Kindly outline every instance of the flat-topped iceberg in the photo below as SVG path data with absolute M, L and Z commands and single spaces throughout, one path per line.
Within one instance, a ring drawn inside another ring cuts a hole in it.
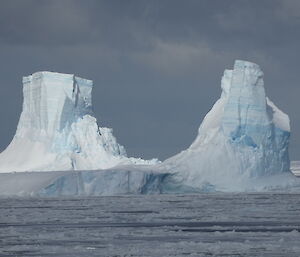
M 18 125 L 16 133 L 12 141 L 5 151 L 0 154 L 0 172 L 23 171 L 90 170 L 109 168 L 121 164 L 150 164 L 157 163 L 157 160 L 145 161 L 141 159 L 131 158 L 127 158 L 124 147 L 118 144 L 112 133 L 112 129 L 99 127 L 93 114 L 92 107 L 91 95 L 93 83 L 91 80 L 83 79 L 70 74 L 65 74 L 50 72 L 38 72 L 23 78 L 23 93 L 24 97 L 23 108 Z

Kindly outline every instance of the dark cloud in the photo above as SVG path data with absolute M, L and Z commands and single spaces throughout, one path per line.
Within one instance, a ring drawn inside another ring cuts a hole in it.
M 300 158 L 300 118 L 298 114 L 300 89 L 298 84 L 300 27 L 300 5 L 298 0 L 191 0 L 187 1 L 181 0 L 120 0 L 108 1 L 88 0 L 84 1 L 70 0 L 1 0 L 0 5 L 0 70 L 2 77 L 0 89 L 0 113 L 2 120 L 0 128 L 1 135 L 0 148 L 4 149 L 10 141 L 15 130 L 22 104 L 21 77 L 39 70 L 46 70 L 71 73 L 94 80 L 95 84 L 93 97 L 95 113 L 101 125 L 113 127 L 119 142 L 124 144 L 130 154 L 149 158 L 157 156 L 163 159 L 187 147 L 196 135 L 199 124 L 220 94 L 220 81 L 223 70 L 232 66 L 234 59 L 246 59 L 260 64 L 265 74 L 265 82 L 268 96 L 291 117 L 293 133 L 291 149 L 292 159 Z

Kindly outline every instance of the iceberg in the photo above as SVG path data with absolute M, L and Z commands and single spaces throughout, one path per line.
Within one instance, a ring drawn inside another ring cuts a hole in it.
M 15 136 L 10 144 L 5 151 L 0 154 L 0 172 L 43 171 L 86 170 L 106 169 L 117 165 L 136 164 L 153 164 L 159 162 L 155 159 L 146 161 L 138 158 L 127 158 L 125 148 L 118 144 L 112 133 L 112 129 L 99 127 L 93 114 L 91 97 L 93 81 L 77 77 L 71 74 L 66 74 L 50 72 L 37 72 L 29 76 L 23 78 L 23 92 L 24 98 L 22 111 Z
M 16 134 L 11 143 L 0 156 L 0 195 L 65 196 L 96 195 L 145 194 L 178 193 L 221 192 L 246 192 L 269 191 L 300 192 L 300 180 L 290 172 L 290 163 L 288 151 L 290 132 L 289 117 L 277 107 L 265 94 L 263 73 L 258 65 L 251 62 L 236 60 L 233 70 L 225 70 L 221 83 L 221 96 L 206 115 L 200 127 L 196 138 L 189 148 L 161 163 L 156 160 L 145 160 L 127 157 L 124 147 L 118 144 L 110 129 L 99 127 L 92 111 L 91 97 L 92 81 L 79 78 L 72 75 L 47 72 L 39 72 L 23 79 L 24 101 L 23 108 Z M 295 174 L 300 170 L 298 162 L 294 162 L 291 167 Z M 29 172 L 11 172 L 13 171 L 31 171 Z
M 211 187 L 221 191 L 244 191 L 251 181 L 256 181 L 264 177 L 269 177 L 273 175 L 290 174 L 290 164 L 288 150 L 290 134 L 290 125 L 288 115 L 281 111 L 271 100 L 266 97 L 263 79 L 263 72 L 257 64 L 236 59 L 233 70 L 225 70 L 221 83 L 222 92 L 220 97 L 205 117 L 199 129 L 196 139 L 188 149 L 170 158 L 160 165 L 164 169 L 174 173 L 174 181 L 179 184 L 183 184 L 192 188 Z

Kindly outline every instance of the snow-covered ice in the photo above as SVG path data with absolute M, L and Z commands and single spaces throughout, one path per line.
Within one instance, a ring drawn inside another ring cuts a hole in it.
M 93 113 L 92 108 L 91 95 L 93 83 L 91 80 L 83 79 L 70 74 L 65 74 L 50 72 L 37 72 L 30 76 L 23 78 L 23 93 L 24 97 L 23 108 L 18 125 L 16 133 L 12 141 L 5 151 L 0 154 L 0 172 L 25 171 L 91 170 L 109 168 L 121 164 L 153 164 L 158 162 L 156 160 L 145 161 L 141 159 L 127 157 L 124 147 L 118 144 L 112 133 L 112 129 L 99 127 Z

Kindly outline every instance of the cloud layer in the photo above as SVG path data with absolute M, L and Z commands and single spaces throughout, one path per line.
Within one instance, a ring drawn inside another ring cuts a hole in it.
M 74 0 L 54 1 L 38 0 L 3 0 L 0 4 L 0 68 L 2 79 L 0 89 L 0 115 L 2 119 L 0 130 L 1 134 L 0 149 L 4 149 L 10 141 L 15 130 L 22 104 L 21 77 L 39 70 L 46 70 L 71 73 L 94 80 L 95 84 L 93 97 L 95 112 L 101 126 L 112 126 L 118 139 L 128 150 L 129 154 L 138 156 L 166 158 L 187 147 L 195 137 L 199 124 L 220 94 L 220 81 L 223 70 L 231 67 L 235 59 L 246 59 L 260 64 L 265 74 L 265 82 L 268 96 L 292 118 L 292 138 L 291 153 L 292 159 L 300 158 L 300 120 L 298 112 L 300 90 L 299 85 L 300 5 L 298 0 L 201 0 L 162 0 L 126 0 L 103 1 L 93 0 L 80 1 Z

